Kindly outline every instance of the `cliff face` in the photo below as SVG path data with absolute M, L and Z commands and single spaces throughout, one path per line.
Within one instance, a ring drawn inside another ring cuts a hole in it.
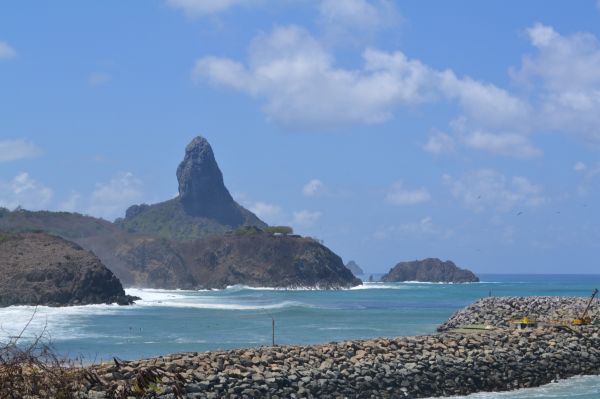
M 125 219 L 117 222 L 129 231 L 147 234 L 158 235 L 162 237 L 177 240 L 191 240 L 225 232 L 243 225 L 251 225 L 266 228 L 266 224 L 252 213 L 235 202 L 224 184 L 223 177 L 214 156 L 213 150 L 206 139 L 200 136 L 193 139 L 186 148 L 184 158 L 177 169 L 176 175 L 178 180 L 179 196 L 173 199 L 153 205 L 144 204 L 131 206 L 126 213 Z
M 199 289 L 223 288 L 236 284 L 260 287 L 300 287 L 345 288 L 361 284 L 343 264 L 340 258 L 327 248 L 309 238 L 282 236 L 273 236 L 256 229 L 252 233 L 230 234 L 180 243 L 176 243 L 160 239 L 148 239 L 140 240 L 133 245 L 121 245 L 117 251 L 117 256 L 129 263 L 134 285 L 145 287 Z
M 10 234 L 2 233 L 0 239 L 0 306 L 21 305 L 45 305 L 54 306 L 110 303 L 129 304 L 133 302 L 133 298 L 125 294 L 120 282 L 114 274 L 104 266 L 96 256 L 73 243 L 60 238 L 43 233 Z
M 382 277 L 382 281 L 389 282 L 414 281 L 429 282 L 451 282 L 455 283 L 478 282 L 479 278 L 472 272 L 468 270 L 459 268 L 451 261 L 444 262 L 439 259 L 433 258 L 430 258 L 418 261 L 401 262 L 391 269 L 387 274 Z

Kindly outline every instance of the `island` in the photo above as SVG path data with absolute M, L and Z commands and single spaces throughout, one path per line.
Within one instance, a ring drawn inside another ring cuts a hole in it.
M 479 282 L 479 278 L 474 273 L 469 270 L 457 267 L 452 261 L 442 261 L 436 258 L 426 258 L 428 259 L 405 262 L 400 262 L 380 279 L 385 282 L 400 282 L 413 281 L 424 282 L 447 283 L 458 283 Z
M 346 264 L 346 268 L 347 268 L 356 276 L 360 276 L 364 274 L 364 272 L 360 266 L 353 260 L 351 260 Z

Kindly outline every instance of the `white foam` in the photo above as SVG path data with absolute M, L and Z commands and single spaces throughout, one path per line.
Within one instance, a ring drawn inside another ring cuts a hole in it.
M 453 399 L 534 399 L 538 398 L 551 399 L 565 399 L 581 397 L 590 398 L 597 398 L 600 391 L 600 376 L 578 376 L 568 379 L 534 388 L 526 388 L 513 391 L 501 392 L 484 392 L 463 396 L 454 396 Z
M 395 283 L 389 284 L 391 283 L 375 282 L 363 282 L 363 284 L 361 285 L 350 288 L 350 290 L 357 290 L 380 289 L 408 289 L 409 287 L 398 284 L 400 283 Z
M 329 288 L 316 286 L 317 287 L 257 287 L 242 285 L 234 285 L 230 286 L 226 286 L 226 290 L 229 291 L 252 290 L 257 291 L 332 291 Z M 346 288 L 340 288 L 337 290 L 343 290 Z
M 164 307 L 181 308 L 198 309 L 221 310 L 243 310 L 247 311 L 251 310 L 274 309 L 278 309 L 294 307 L 311 307 L 311 306 L 300 302 L 292 301 L 285 301 L 274 303 L 245 303 L 221 301 L 198 301 L 196 297 L 191 300 L 171 300 L 149 301 L 140 301 L 135 305 L 150 307 Z M 212 299 L 223 299 L 221 298 L 209 298 Z
M 51 340 L 59 340 L 83 337 L 90 337 L 90 334 L 82 332 L 81 325 L 78 321 L 83 317 L 94 315 L 109 314 L 116 312 L 124 308 L 114 304 L 112 305 L 94 305 L 59 307 L 36 306 L 12 306 L 0 309 L 0 341 L 7 341 L 14 338 L 24 330 L 21 340 L 27 342 L 40 335 Z

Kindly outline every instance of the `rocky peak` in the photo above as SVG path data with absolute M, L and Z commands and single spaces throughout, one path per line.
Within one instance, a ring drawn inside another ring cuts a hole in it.
M 179 198 L 186 213 L 193 216 L 200 216 L 213 218 L 226 225 L 236 226 L 242 223 L 243 215 L 224 184 L 222 173 L 219 168 L 210 145 L 204 137 L 198 136 L 187 145 L 184 158 L 178 167 L 176 174 L 179 186 Z

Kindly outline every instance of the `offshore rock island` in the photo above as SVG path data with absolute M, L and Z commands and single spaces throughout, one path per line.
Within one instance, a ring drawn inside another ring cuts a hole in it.
M 11 212 L 0 208 L 0 230 L 19 232 L 38 230 L 45 231 L 75 242 L 84 248 L 93 252 L 126 286 L 169 289 L 199 289 L 222 288 L 232 285 L 242 285 L 283 288 L 322 288 L 326 289 L 347 288 L 361 284 L 344 265 L 340 257 L 316 240 L 291 234 L 286 227 L 281 232 L 268 226 L 255 215 L 234 201 L 226 187 L 211 146 L 204 137 L 195 137 L 186 148 L 184 157 L 176 172 L 180 192 L 176 198 L 154 205 L 142 204 L 129 207 L 124 218 L 111 222 L 74 213 L 41 211 L 33 212 L 20 209 Z
M 469 270 L 459 268 L 451 261 L 442 261 L 436 258 L 428 258 L 420 261 L 401 262 L 396 265 L 386 274 L 382 277 L 382 281 L 387 282 L 393 282 L 416 281 L 423 282 L 454 283 L 479 282 L 479 278 Z

